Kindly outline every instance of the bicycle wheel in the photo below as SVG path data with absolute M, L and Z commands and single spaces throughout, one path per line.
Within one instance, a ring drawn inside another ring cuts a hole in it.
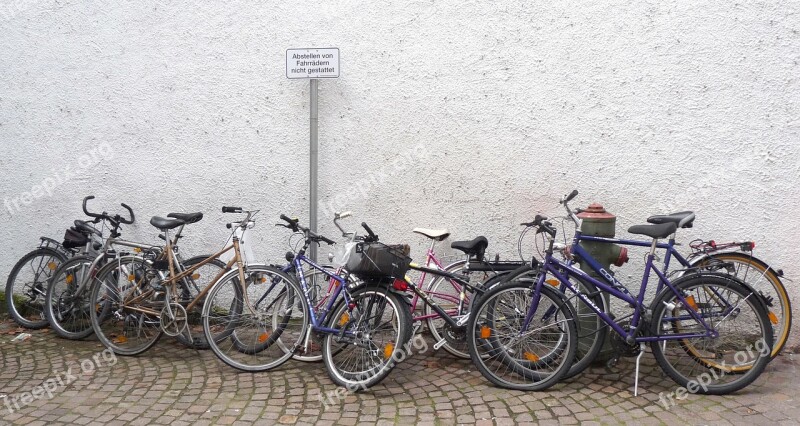
M 364 390 L 378 383 L 386 377 L 397 364 L 409 356 L 407 344 L 411 338 L 412 323 L 410 310 L 403 296 L 394 293 L 381 286 L 369 285 L 353 292 L 349 304 L 342 299 L 332 312 L 327 326 L 338 331 L 324 335 L 323 343 L 323 359 L 327 370 L 332 380 L 338 385 L 353 391 Z
M 100 269 L 92 283 L 89 295 L 90 307 L 89 311 L 93 330 L 102 344 L 118 355 L 130 356 L 142 353 L 151 348 L 161 337 L 160 317 L 164 304 L 164 295 L 159 274 L 144 258 L 126 255 L 111 262 Z
M 456 320 L 465 315 L 469 315 L 469 309 L 475 294 L 471 291 L 465 292 L 466 298 L 459 309 L 461 285 L 455 281 L 442 276 L 436 276 L 424 292 L 451 317 Z M 466 325 L 456 328 L 452 327 L 434 311 L 430 305 L 425 303 L 423 309 L 423 318 L 428 317 L 427 322 L 428 328 L 435 342 L 445 342 L 442 348 L 454 356 L 465 359 L 470 359 L 466 339 Z M 458 274 L 462 273 L 466 262 L 462 260 L 447 266 L 444 270 L 449 273 Z M 469 273 L 471 283 L 481 283 L 489 278 L 489 273 L 476 271 Z
M 214 281 L 224 271 L 226 264 L 218 259 L 215 259 L 193 271 L 190 275 L 177 284 L 178 294 L 174 296 L 182 306 L 186 307 L 190 303 Z M 193 307 L 187 314 L 188 327 L 182 333 L 177 335 L 176 339 L 186 346 L 196 349 L 208 349 L 209 345 L 203 330 L 202 319 L 202 310 L 205 297 L 198 302 Z M 208 255 L 193 257 L 184 261 L 182 270 L 188 269 L 208 259 Z
M 717 253 L 711 254 L 701 260 L 698 266 L 704 266 L 713 270 L 724 271 L 747 283 L 756 291 L 762 294 L 768 302 L 768 315 L 773 327 L 775 335 L 775 343 L 771 354 L 773 358 L 779 354 L 786 344 L 792 324 L 792 315 L 791 304 L 786 289 L 775 271 L 762 261 L 746 253 L 731 252 L 729 253 Z
M 82 339 L 88 336 L 93 332 L 89 310 L 90 308 L 88 291 L 91 280 L 91 268 L 94 258 L 90 256 L 76 256 L 66 261 L 57 269 L 48 283 L 44 308 L 44 312 L 51 329 L 60 337 L 73 340 Z
M 677 335 L 696 334 L 705 334 L 706 328 L 691 316 L 690 310 L 698 314 L 710 329 L 718 333 L 718 337 L 688 337 L 652 342 L 651 346 L 655 357 L 662 369 L 678 384 L 688 388 L 690 382 L 701 383 L 701 387 L 694 386 L 696 392 L 706 394 L 726 394 L 739 390 L 754 381 L 769 363 L 773 339 L 772 327 L 762 302 L 749 290 L 729 277 L 712 274 L 696 274 L 679 279 L 672 283 L 686 301 L 686 305 L 668 288 L 655 298 L 652 307 L 651 335 L 668 337 Z
M 308 325 L 307 305 L 300 288 L 292 277 L 275 268 L 261 265 L 249 265 L 245 274 L 245 284 L 241 283 L 238 270 L 231 271 L 214 284 L 207 296 L 203 309 L 202 318 L 205 335 L 211 349 L 223 362 L 240 370 L 254 372 L 276 368 L 292 357 L 306 333 Z M 273 317 L 276 313 L 281 317 L 277 327 L 273 327 Z
M 5 288 L 5 294 L 8 310 L 11 318 L 21 326 L 31 329 L 40 329 L 47 326 L 48 322 L 44 315 L 44 307 L 47 283 L 59 265 L 68 259 L 63 254 L 53 249 L 44 247 L 37 249 L 26 254 L 15 264 L 10 273 Z
M 484 377 L 497 386 L 517 390 L 543 390 L 557 383 L 568 370 L 574 359 L 577 343 L 577 331 L 572 311 L 565 302 L 561 293 L 549 286 L 542 286 L 536 310 L 530 313 L 533 302 L 533 291 L 530 284 L 519 280 L 498 285 L 485 294 L 477 304 L 469 323 L 467 337 L 472 361 Z M 530 314 L 530 321 L 523 331 L 525 320 Z

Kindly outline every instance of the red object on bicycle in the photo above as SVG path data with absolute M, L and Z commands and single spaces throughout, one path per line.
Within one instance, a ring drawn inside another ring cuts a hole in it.
M 396 290 L 400 291 L 404 291 L 408 290 L 408 285 L 406 281 L 404 280 L 399 279 L 395 279 L 393 283 L 393 288 Z

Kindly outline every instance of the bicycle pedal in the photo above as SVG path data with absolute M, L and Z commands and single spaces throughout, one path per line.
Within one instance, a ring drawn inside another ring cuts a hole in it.
M 605 368 L 606 372 L 611 374 L 616 372 L 612 370 L 615 368 L 619 361 L 619 357 L 615 356 L 610 359 L 606 362 Z

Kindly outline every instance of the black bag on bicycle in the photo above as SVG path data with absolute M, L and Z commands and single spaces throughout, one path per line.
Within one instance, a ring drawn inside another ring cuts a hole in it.
M 410 247 L 404 244 L 398 245 L 388 245 L 377 242 L 370 243 L 358 243 L 349 257 L 346 268 L 350 273 L 363 278 L 369 278 L 387 277 L 403 279 L 408 269 L 411 259 L 408 255 L 410 252 Z
M 76 248 L 84 246 L 88 243 L 89 239 L 85 234 L 79 231 L 75 227 L 71 227 L 66 230 L 62 246 L 68 249 Z

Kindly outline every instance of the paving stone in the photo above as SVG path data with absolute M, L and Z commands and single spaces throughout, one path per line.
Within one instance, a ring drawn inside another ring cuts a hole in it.
M 188 350 L 176 342 L 165 338 L 148 352 L 138 357 L 118 357 L 115 365 L 100 365 L 89 374 L 80 371 L 79 363 L 103 351 L 96 341 L 65 341 L 43 331 L 31 331 L 34 337 L 23 344 L 8 345 L 6 331 L 16 328 L 7 322 L 0 322 L 0 395 L 19 396 L 69 368 L 79 377 L 72 384 L 9 412 L 0 396 L 0 424 L 170 424 L 178 426 L 193 424 L 248 424 L 255 423 L 304 425 L 409 424 L 451 425 L 460 424 L 637 424 L 795 424 L 800 412 L 795 401 L 800 389 L 795 358 L 783 355 L 772 362 L 759 380 L 736 394 L 724 396 L 688 395 L 684 400 L 675 399 L 665 408 L 661 398 L 679 388 L 658 369 L 651 355 L 643 357 L 639 396 L 632 396 L 632 362 L 624 358 L 610 374 L 603 368 L 590 368 L 586 373 L 542 392 L 517 392 L 493 387 L 465 360 L 458 360 L 445 353 L 417 354 L 398 366 L 388 378 L 368 391 L 335 396 L 324 403 L 320 396 L 334 395 L 338 387 L 330 381 L 322 364 L 291 361 L 270 372 L 254 374 L 238 372 L 217 360 L 212 352 Z

